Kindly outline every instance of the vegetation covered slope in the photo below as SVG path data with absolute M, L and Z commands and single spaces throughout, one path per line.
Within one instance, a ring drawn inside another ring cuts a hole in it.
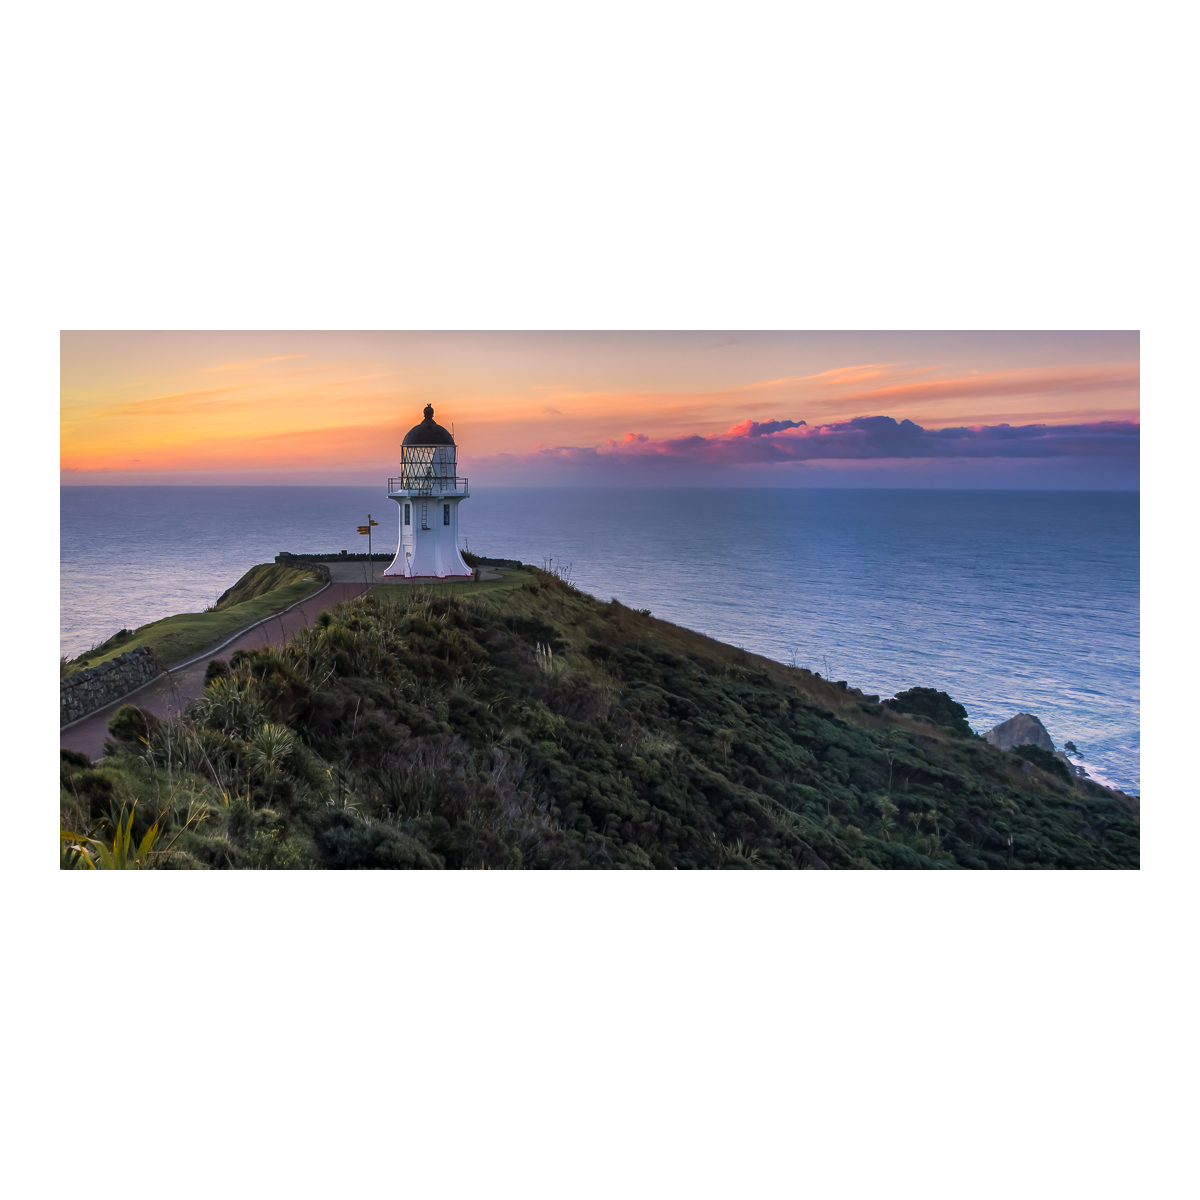
M 314 576 L 311 570 L 272 563 L 255 565 L 231 587 L 219 596 L 213 608 L 219 612 L 228 610 L 277 590 L 296 584 L 314 582 Z
M 620 605 L 597 601 L 544 571 L 511 572 L 503 584 L 438 589 L 382 588 L 330 610 L 279 650 L 245 651 L 210 669 L 211 683 L 179 722 L 157 722 L 128 706 L 113 720 L 108 755 L 97 765 L 63 757 L 64 865 L 87 865 L 121 833 L 133 854 L 154 833 L 142 865 L 283 868 L 1137 868 L 1139 855 L 1137 800 L 1069 780 L 961 730 L 954 701 L 922 695 L 918 707 L 949 714 L 951 726 L 882 706 L 807 672 L 762 659 Z
M 195 654 L 241 628 L 287 607 L 308 595 L 322 585 L 310 571 L 267 564 L 253 567 L 206 612 L 177 614 L 131 630 L 123 629 L 98 646 L 74 659 L 61 661 L 60 674 L 63 679 L 80 670 L 96 666 L 140 646 L 150 647 L 161 664 L 167 665 Z

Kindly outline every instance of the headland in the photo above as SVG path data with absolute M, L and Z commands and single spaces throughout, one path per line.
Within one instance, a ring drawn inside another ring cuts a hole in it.
M 499 566 L 479 581 L 381 587 L 369 579 L 322 584 L 358 590 L 355 595 L 310 594 L 250 637 L 174 671 L 157 710 L 139 694 L 106 717 L 99 754 L 68 746 L 61 766 L 65 865 L 77 865 L 93 845 L 121 835 L 162 839 L 146 852 L 146 865 L 201 868 L 627 868 L 1050 869 L 1136 868 L 1139 862 L 1138 801 L 1053 769 L 1059 764 L 995 747 L 969 730 L 964 709 L 943 693 L 919 688 L 886 701 L 809 671 L 762 658 L 620 604 L 591 598 L 549 571 Z

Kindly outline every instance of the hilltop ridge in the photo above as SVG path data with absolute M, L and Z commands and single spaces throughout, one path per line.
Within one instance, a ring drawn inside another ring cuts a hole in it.
M 902 869 L 1137 868 L 1139 860 L 1137 803 L 1085 780 L 1070 780 L 971 734 L 961 705 L 931 689 L 914 689 L 885 704 L 845 684 L 765 659 L 612 601 L 595 600 L 549 572 L 525 567 L 494 583 L 379 589 L 330 610 L 279 649 L 244 651 L 210 666 L 209 685 L 178 722 L 156 722 L 129 705 L 114 718 L 107 756 L 95 766 L 64 758 L 62 808 L 67 837 L 111 838 L 119 823 L 115 805 L 138 796 L 134 833 L 175 839 L 161 865 L 218 868 L 771 868 Z

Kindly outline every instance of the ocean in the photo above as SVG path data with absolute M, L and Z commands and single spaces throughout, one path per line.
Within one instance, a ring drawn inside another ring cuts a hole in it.
M 568 568 L 577 586 L 750 650 L 884 696 L 915 685 L 944 689 L 967 708 L 971 726 L 981 732 L 1023 710 L 1039 717 L 1060 749 L 1070 739 L 1092 777 L 1131 792 L 1139 792 L 1139 494 L 1132 493 L 773 489 L 656 489 L 476 488 L 460 510 L 464 540 L 476 553 Z M 61 489 L 61 653 L 75 656 L 118 630 L 210 604 L 247 569 L 281 552 L 366 551 L 355 527 L 374 515 L 376 552 L 396 548 L 397 506 L 375 487 L 66 487 Z

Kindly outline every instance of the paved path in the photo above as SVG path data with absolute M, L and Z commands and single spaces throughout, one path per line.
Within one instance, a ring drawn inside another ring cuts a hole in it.
M 196 657 L 196 661 L 184 660 L 185 665 L 170 670 L 130 696 L 107 706 L 61 732 L 60 746 L 84 752 L 92 760 L 101 757 L 109 720 L 123 703 L 134 703 L 164 718 L 174 716 L 203 689 L 204 676 L 208 661 L 213 657 L 227 658 L 237 650 L 282 643 L 297 630 L 313 622 L 320 612 L 340 602 L 363 594 L 371 585 L 365 582 L 335 582 L 287 611 L 268 618 L 218 650 L 219 642 Z

